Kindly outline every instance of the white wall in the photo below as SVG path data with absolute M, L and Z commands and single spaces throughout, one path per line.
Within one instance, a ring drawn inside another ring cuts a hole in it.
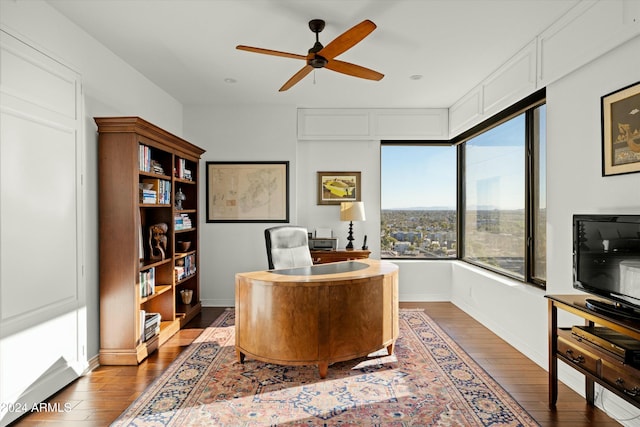
M 245 106 L 217 108 L 211 107 L 186 107 L 184 119 L 185 139 L 207 150 L 202 157 L 200 176 L 206 178 L 206 161 L 290 161 L 290 224 L 296 224 L 298 220 L 297 208 L 299 204 L 297 198 L 298 181 L 296 174 L 300 172 L 297 162 L 296 109 L 289 107 L 252 107 Z M 201 299 L 204 306 L 234 306 L 235 273 L 268 269 L 263 229 L 282 223 L 206 223 L 206 186 L 203 179 L 200 189 L 200 207 L 202 214 L 199 218 L 200 242 Z
M 338 247 L 345 248 L 347 241 L 349 223 L 339 221 L 339 205 L 317 205 L 318 181 L 317 183 L 317 171 L 361 171 L 362 190 L 361 199 L 365 207 L 366 220 L 353 222 L 354 248 L 362 248 L 364 235 L 368 236 L 367 244 L 373 258 L 379 258 L 380 250 L 379 233 L 380 225 L 380 141 L 299 141 L 298 146 L 298 201 L 299 223 L 312 231 L 318 228 L 330 228 L 338 239 Z
M 85 264 L 87 306 L 87 357 L 90 359 L 98 354 L 99 346 L 98 223 L 97 174 L 97 142 L 96 127 L 92 117 L 99 116 L 139 116 L 178 135 L 182 132 L 182 105 L 76 26 L 42 0 L 25 1 L 0 1 L 0 24 L 4 30 L 48 55 L 72 68 L 82 75 L 85 106 L 84 116 L 85 144 L 84 148 L 87 174 L 85 178 L 85 215 L 86 247 Z
M 547 192 L 548 218 L 547 235 L 548 240 L 547 251 L 548 266 L 547 292 L 551 294 L 572 293 L 572 215 L 576 213 L 640 213 L 640 173 L 603 177 L 601 170 L 602 155 L 600 97 L 640 80 L 640 37 L 636 37 L 618 48 L 551 85 L 547 91 L 548 188 Z M 640 411 L 622 402 L 609 392 L 604 391 L 601 397 L 606 408 L 618 411 L 618 417 L 628 418 L 640 415 Z M 582 392 L 584 384 L 581 380 L 570 382 L 573 374 L 560 370 L 560 378 Z M 564 326 L 571 325 L 574 319 L 566 317 L 559 317 Z M 624 425 L 640 425 L 637 419 Z

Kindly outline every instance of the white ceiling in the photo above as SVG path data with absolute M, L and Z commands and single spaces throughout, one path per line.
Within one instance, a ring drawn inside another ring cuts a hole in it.
M 261 104 L 324 108 L 438 108 L 450 106 L 577 3 L 580 0 L 84 0 L 47 0 L 51 5 L 183 104 Z M 378 28 L 361 42 L 337 58 L 382 72 L 386 77 L 376 82 L 347 76 L 325 69 L 315 70 L 287 92 L 278 92 L 279 88 L 305 64 L 301 60 L 264 55 L 236 50 L 234 46 L 241 44 L 305 55 L 315 42 L 315 35 L 308 29 L 308 21 L 315 18 L 324 19 L 327 24 L 319 39 L 325 46 L 338 35 L 365 19 L 374 21 Z M 414 75 L 424 76 L 418 80 L 410 79 Z

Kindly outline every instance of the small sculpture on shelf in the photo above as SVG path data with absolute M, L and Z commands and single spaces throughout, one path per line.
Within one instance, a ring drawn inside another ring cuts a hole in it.
M 168 230 L 168 227 L 166 223 L 159 223 L 151 226 L 149 230 L 150 260 L 163 260 L 165 259 L 167 244 L 167 238 L 166 234 Z
M 176 203 L 175 206 L 176 210 L 181 210 L 183 209 L 182 204 L 183 201 L 186 200 L 186 196 L 185 195 L 181 190 L 181 188 L 178 188 L 178 191 L 176 192 L 175 199 Z

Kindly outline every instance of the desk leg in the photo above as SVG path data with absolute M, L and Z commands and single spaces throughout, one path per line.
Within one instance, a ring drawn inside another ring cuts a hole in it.
M 320 362 L 318 363 L 319 375 L 321 379 L 322 379 L 326 378 L 328 371 L 328 362 Z
M 548 333 L 549 341 L 548 345 L 549 349 L 549 380 L 549 407 L 555 410 L 558 393 L 558 375 L 557 352 L 557 308 L 552 300 L 548 300 L 548 325 L 549 329 Z

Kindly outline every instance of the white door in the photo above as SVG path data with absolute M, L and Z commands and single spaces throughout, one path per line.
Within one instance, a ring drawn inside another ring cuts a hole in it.
M 85 290 L 82 272 L 83 243 L 82 175 L 83 171 L 81 82 L 78 74 L 66 66 L 22 42 L 5 31 L 0 31 L 0 403 L 0 425 L 5 425 L 79 376 L 86 367 L 86 333 Z

